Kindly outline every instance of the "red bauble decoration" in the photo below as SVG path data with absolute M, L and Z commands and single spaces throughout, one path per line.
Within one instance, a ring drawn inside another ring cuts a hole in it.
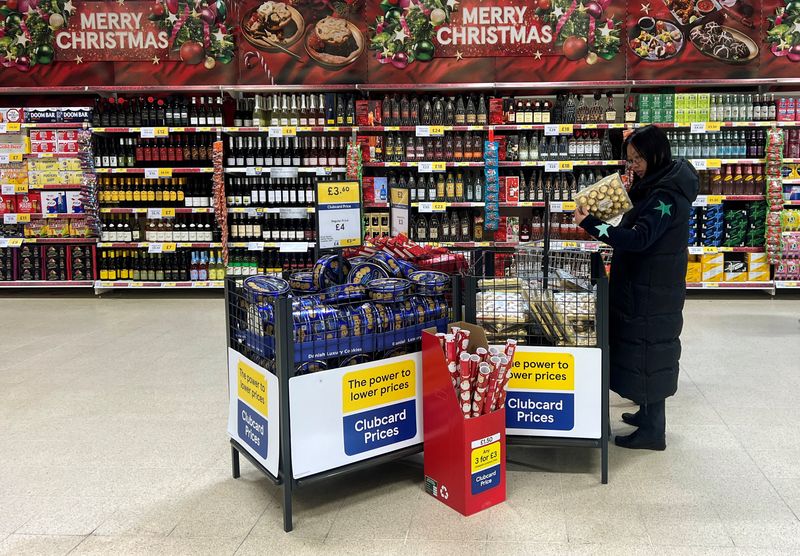
M 18 10 L 18 0 L 7 0 L 6 5 L 6 6 L 9 10 L 16 11 Z
M 578 60 L 584 58 L 588 52 L 588 44 L 585 38 L 574 36 L 569 36 L 563 44 L 563 52 L 566 58 L 572 61 Z
M 16 69 L 22 72 L 27 72 L 31 70 L 30 59 L 26 56 L 20 56 L 16 61 L 16 66 L 15 64 Z
M 395 68 L 400 69 L 405 69 L 409 63 L 409 59 L 407 54 L 403 52 L 398 52 L 393 55 L 391 59 L 391 63 Z
M 165 14 L 165 8 L 163 4 L 159 3 L 157 3 L 153 8 L 152 12 L 156 17 L 160 18 L 164 16 Z
M 800 62 L 800 45 L 795 45 L 791 47 L 787 56 L 788 59 L 793 62 Z
M 205 59 L 205 54 L 203 46 L 197 42 L 189 41 L 183 44 L 180 48 L 179 54 L 182 61 L 190 65 L 195 65 L 200 63 Z
M 200 17 L 204 22 L 209 24 L 213 24 L 216 18 L 216 17 L 212 10 L 207 7 L 201 9 L 200 13 Z
M 603 13 L 603 9 L 601 5 L 595 1 L 591 1 L 585 5 L 587 13 L 589 14 L 589 16 L 595 19 L 599 19 Z
M 537 0 L 536 5 L 536 7 L 540 10 L 545 11 L 549 11 L 551 8 L 552 4 L 551 0 Z
M 178 5 L 178 0 L 166 0 L 166 6 L 170 13 L 177 14 L 179 6 Z

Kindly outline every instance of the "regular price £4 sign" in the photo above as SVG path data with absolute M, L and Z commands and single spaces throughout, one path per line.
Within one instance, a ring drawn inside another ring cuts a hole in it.
M 359 183 L 355 181 L 345 182 L 319 182 L 317 187 L 319 233 L 319 249 L 333 249 L 360 245 L 362 240 L 362 209 Z

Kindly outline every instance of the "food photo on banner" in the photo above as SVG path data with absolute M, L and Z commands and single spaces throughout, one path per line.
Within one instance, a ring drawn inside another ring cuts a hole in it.
M 297 0 L 237 2 L 237 23 L 239 27 L 239 83 L 244 84 L 339 84 L 362 83 L 366 81 L 367 31 L 364 21 L 364 0 Z
M 650 0 L 629 3 L 626 33 L 628 79 L 643 80 L 697 79 L 702 78 L 735 79 L 759 77 L 759 53 L 764 47 L 761 37 L 761 3 L 750 0 Z
M 796 78 L 800 76 L 800 2 L 796 1 L 770 0 L 763 0 L 763 27 L 764 45 L 761 52 L 761 71 L 763 75 L 787 78 Z

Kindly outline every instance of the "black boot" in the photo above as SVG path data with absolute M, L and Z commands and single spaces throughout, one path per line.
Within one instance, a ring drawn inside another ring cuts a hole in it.
M 665 404 L 663 400 L 662 401 L 648 404 L 644 407 L 644 413 L 639 413 L 642 422 L 640 428 L 630 435 L 624 436 L 617 436 L 614 443 L 618 446 L 631 449 L 647 449 L 651 450 L 662 451 L 666 449 L 665 434 Z
M 622 421 L 627 424 L 632 426 L 639 427 L 641 426 L 643 421 L 644 405 L 640 405 L 639 410 L 635 413 L 623 413 L 621 416 Z

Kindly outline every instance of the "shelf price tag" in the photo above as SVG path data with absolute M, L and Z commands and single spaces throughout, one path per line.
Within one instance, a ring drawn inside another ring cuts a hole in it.
M 4 195 L 14 195 L 16 192 L 15 188 L 17 187 L 13 184 L 2 184 L 2 186 L 0 186 L 0 193 Z
M 145 168 L 144 171 L 144 175 L 145 179 L 158 179 L 159 177 L 159 168 Z
M 149 243 L 148 246 L 148 253 L 151 253 L 158 254 L 163 252 L 163 243 Z
M 433 162 L 419 162 L 418 165 L 418 171 L 421 173 L 430 173 L 433 171 L 432 166 Z
M 545 161 L 545 165 L 544 166 L 545 172 L 558 172 L 559 170 L 559 161 Z
M 545 136 L 557 136 L 559 133 L 559 124 L 545 124 L 544 128 L 544 132 Z
M 27 184 L 23 183 L 24 184 L 16 184 L 12 187 L 14 187 L 14 193 L 23 193 L 21 194 L 27 193 L 29 188 Z
M 9 153 L 0 153 L 0 164 L 8 164 L 10 161 L 10 157 Z
M 560 161 L 558 167 L 559 171 L 572 171 L 573 169 L 573 162 L 571 161 Z
M 721 122 L 717 121 L 713 122 L 706 122 L 705 125 L 706 132 L 719 132 L 721 128 Z
M 172 242 L 162 243 L 162 252 L 166 253 L 175 252 L 177 247 L 176 243 Z
M 694 134 L 697 133 L 706 133 L 706 122 L 691 122 L 690 131 L 690 132 Z
M 292 137 L 296 136 L 297 132 L 297 130 L 296 126 L 283 126 L 281 129 L 282 136 L 288 137 Z
M 706 165 L 707 169 L 720 169 L 722 163 L 721 159 L 709 159 L 706 161 Z
M 334 249 L 360 245 L 363 239 L 362 226 L 362 210 L 360 190 L 360 183 L 356 181 L 343 181 L 341 182 L 318 182 L 317 187 L 317 194 L 319 217 L 318 248 L 323 249 Z
M 158 168 L 158 177 L 161 178 L 172 177 L 173 173 L 173 169 L 171 168 Z
M 567 212 L 574 211 L 576 208 L 576 203 L 573 201 L 565 201 L 567 202 L 562 202 L 562 211 Z
M 440 162 L 432 162 L 431 164 L 431 168 L 433 172 L 445 172 L 446 170 L 446 162 L 442 161 L 438 161 Z
M 707 206 L 708 203 L 707 196 L 703 195 L 698 195 L 695 200 L 692 204 L 692 206 L 697 207 L 703 207 Z
M 143 138 L 155 138 L 155 128 L 153 127 L 142 127 L 140 130 L 140 137 Z
M 688 247 L 688 253 L 691 255 L 702 255 L 703 253 L 703 247 L 701 246 L 692 246 Z
M 715 254 L 719 252 L 719 249 L 716 247 L 707 247 L 705 246 L 701 249 L 703 249 L 703 254 Z
M 433 212 L 433 203 L 429 202 L 420 202 L 418 206 L 418 211 L 421 213 L 428 213 Z
M 176 213 L 175 208 L 164 208 L 162 209 L 161 210 L 161 217 L 164 218 L 174 218 Z
M 175 208 L 147 208 L 147 219 L 159 219 L 173 217 L 175 216 Z
M 279 252 L 288 253 L 305 253 L 308 249 L 308 243 L 304 242 L 281 242 L 278 244 Z
M 386 131 L 400 131 L 400 126 L 385 126 L 384 129 Z
M 249 241 L 247 247 L 248 251 L 263 251 L 264 249 L 264 243 L 262 240 L 261 242 L 257 241 Z
M 440 137 L 444 135 L 444 126 L 438 125 L 434 125 L 429 127 L 430 136 L 435 137 Z
M 563 210 L 563 206 L 562 202 L 558 201 L 555 201 L 550 203 L 550 208 L 551 212 L 562 212 Z
M 309 209 L 303 208 L 284 208 L 286 207 L 278 209 L 279 217 L 282 219 L 301 219 L 306 217 Z
M 268 136 L 271 138 L 278 138 L 283 137 L 283 128 L 278 126 L 270 126 L 268 129 Z
M 559 124 L 558 127 L 558 133 L 564 135 L 571 135 L 573 132 L 574 127 L 573 124 Z
M 246 175 L 249 176 L 258 176 L 262 174 L 262 167 L 247 167 L 246 170 Z
M 712 196 L 707 196 L 707 204 L 710 205 L 717 205 L 722 204 L 723 200 L 723 196 L 719 195 L 714 195 Z
M 398 162 L 385 162 L 384 165 L 386 167 L 400 167 L 402 163 Z
M 23 242 L 23 238 L 0 238 L 0 248 L 6 247 L 11 248 L 17 248 L 21 247 Z
M 445 202 L 433 202 L 431 208 L 432 212 L 445 212 L 447 207 L 447 203 Z
M 707 169 L 707 159 L 693 159 L 689 161 L 691 162 L 691 163 L 695 168 L 698 171 Z
M 417 125 L 416 128 L 416 136 L 419 137 L 430 137 L 431 133 L 430 126 L 426 125 Z

